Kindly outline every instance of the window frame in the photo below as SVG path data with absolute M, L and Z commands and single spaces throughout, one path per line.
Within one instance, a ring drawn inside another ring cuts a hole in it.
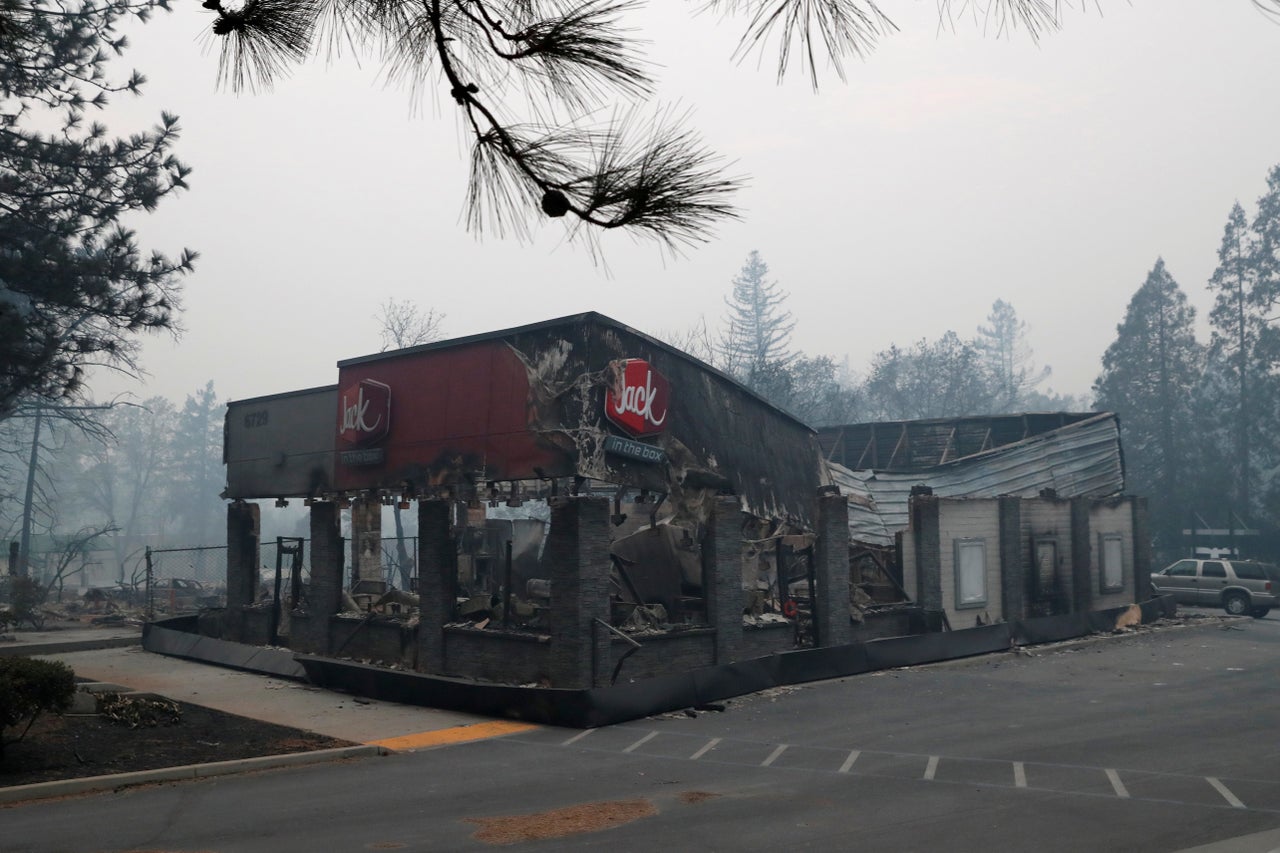
M 982 537 L 964 537 L 953 539 L 953 569 L 955 610 L 984 608 L 988 605 L 989 597 L 987 579 L 987 557 L 986 540 Z M 975 547 L 979 548 L 981 556 L 980 563 L 981 597 L 968 599 L 963 598 L 964 563 L 961 554 Z
M 1099 533 L 1099 589 L 1101 593 L 1107 593 L 1122 592 L 1125 588 L 1124 534 L 1119 533 Z M 1109 561 L 1107 557 L 1107 544 L 1113 542 L 1118 544 L 1118 559 L 1119 565 L 1115 573 L 1115 580 L 1111 583 Z

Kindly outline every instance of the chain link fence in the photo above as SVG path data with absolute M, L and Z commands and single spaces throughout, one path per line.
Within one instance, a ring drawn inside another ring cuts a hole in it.
M 146 549 L 144 560 L 145 568 L 144 595 L 148 610 L 154 617 L 198 612 L 203 607 L 217 607 L 226 605 L 226 545 L 188 548 Z M 274 601 L 277 595 L 276 572 L 279 565 L 281 582 L 279 593 L 283 600 L 294 598 L 293 581 L 295 561 L 297 565 L 298 584 L 304 596 L 310 581 L 310 562 L 311 540 L 290 537 L 261 542 L 256 601 Z M 410 591 L 416 587 L 418 536 L 384 537 L 381 541 L 382 573 L 387 587 Z M 351 588 L 349 540 L 344 538 L 341 549 L 343 574 Z
M 176 549 L 147 549 L 145 553 L 146 571 L 145 594 L 149 617 L 199 612 L 200 608 L 226 606 L 226 545 Z

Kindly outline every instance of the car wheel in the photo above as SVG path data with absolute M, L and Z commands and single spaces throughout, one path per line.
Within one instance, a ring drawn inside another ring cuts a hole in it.
M 1249 601 L 1245 596 L 1238 594 L 1230 594 L 1224 597 L 1223 604 L 1224 610 L 1229 614 L 1235 616 L 1241 616 L 1247 614 L 1250 610 L 1250 605 Z
M 1260 606 L 1253 608 L 1249 614 L 1255 618 L 1263 618 L 1270 612 L 1271 608 L 1269 607 Z

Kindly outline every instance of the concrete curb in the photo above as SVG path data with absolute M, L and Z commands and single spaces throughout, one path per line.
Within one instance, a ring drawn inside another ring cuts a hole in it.
M 134 637 L 121 637 L 74 641 L 64 641 L 41 643 L 8 643 L 0 644 L 0 656 L 28 657 L 123 647 L 141 644 L 141 635 Z
M 47 798 L 115 790 L 126 787 L 157 782 L 190 780 L 269 769 L 309 765 L 344 759 L 359 758 L 391 754 L 391 750 L 375 745 L 356 746 L 181 766 L 117 774 L 88 777 L 0 788 L 0 805 Z

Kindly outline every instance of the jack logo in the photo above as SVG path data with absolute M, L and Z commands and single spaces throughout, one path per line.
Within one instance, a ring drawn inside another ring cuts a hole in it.
M 643 436 L 656 434 L 665 430 L 670 394 L 668 380 L 643 360 L 637 358 L 611 362 L 612 381 L 606 392 L 605 414 L 608 419 L 632 436 Z
M 343 442 L 358 447 L 374 444 L 386 436 L 389 430 L 391 397 L 390 387 L 384 383 L 365 379 L 340 391 L 339 437 Z

